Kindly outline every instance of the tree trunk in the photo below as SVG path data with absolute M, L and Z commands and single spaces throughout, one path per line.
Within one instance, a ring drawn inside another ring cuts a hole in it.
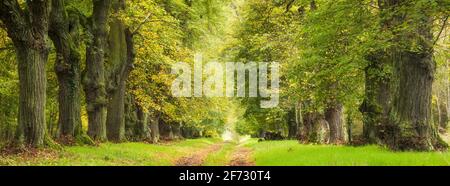
M 28 46 L 16 46 L 17 57 L 19 66 L 19 85 L 20 89 L 19 100 L 19 124 L 18 133 L 19 141 L 24 140 L 25 144 L 30 145 L 33 147 L 40 147 L 44 145 L 44 139 L 46 134 L 45 113 L 46 91 L 46 74 L 45 65 L 48 58 L 47 51 L 28 48 Z
M 174 138 L 172 126 L 171 124 L 164 122 L 160 117 L 159 128 L 160 138 L 164 140 L 173 140 Z
M 119 84 L 118 90 L 115 91 L 112 95 L 111 99 L 110 99 L 108 104 L 107 119 L 107 132 L 108 140 L 115 142 L 120 142 L 125 141 L 125 108 L 124 110 L 125 102 L 125 82 Z
M 394 68 L 392 102 L 393 104 L 390 110 L 390 121 L 387 129 L 390 133 L 385 143 L 391 148 L 395 150 L 433 150 L 446 148 L 447 144 L 441 139 L 435 126 L 433 125 L 431 112 L 432 104 L 432 87 L 435 71 L 435 62 L 433 58 L 433 47 L 428 43 L 433 43 L 432 26 L 432 18 L 428 16 L 427 10 L 415 9 L 413 13 L 421 14 L 420 18 L 410 18 L 397 11 L 405 6 L 398 1 L 386 0 L 385 10 L 388 14 L 392 12 L 392 23 L 396 26 L 401 25 L 409 21 L 413 21 L 417 24 L 411 26 L 411 30 L 403 31 L 395 35 L 394 41 L 401 43 L 407 43 L 406 47 L 393 48 L 391 58 Z M 414 45 L 418 45 L 419 51 L 409 49 Z M 414 20 L 405 20 L 409 18 Z
M 322 115 L 316 112 L 309 112 L 304 114 L 304 120 L 303 122 L 304 126 L 302 131 L 300 131 L 299 138 L 300 142 L 305 143 L 315 143 L 320 144 L 327 143 L 329 138 L 329 128 L 328 123 L 325 119 L 324 120 Z
M 148 113 L 145 112 L 140 106 L 136 106 L 137 108 L 137 112 L 138 120 L 136 128 L 136 136 L 138 140 L 146 140 L 151 139 L 151 135 L 150 130 L 148 123 L 150 123 L 146 120 L 148 120 Z
M 174 122 L 172 128 L 173 135 L 175 139 L 182 139 L 183 137 L 181 133 L 182 122 Z
M 329 143 L 336 144 L 340 144 L 344 142 L 345 142 L 344 130 L 342 112 L 342 105 L 338 103 L 339 104 L 331 105 L 326 109 L 325 114 L 325 120 L 328 122 L 330 133 Z
M 304 130 L 304 123 L 302 110 L 302 103 L 298 101 L 295 107 L 295 117 L 296 123 L 298 127 L 297 129 L 297 133 L 296 137 L 297 139 L 301 138 L 303 130 Z
M 125 116 L 125 132 L 127 139 L 132 140 L 136 140 L 137 129 L 138 121 L 139 120 L 136 106 L 134 97 L 130 94 L 127 94 L 124 108 Z
M 383 56 L 387 54 L 383 52 L 379 52 L 368 57 L 369 64 L 365 70 L 365 84 L 366 82 L 365 91 L 365 97 L 363 103 L 360 108 L 360 110 L 363 115 L 363 136 L 366 143 L 372 144 L 379 143 L 381 137 L 383 139 L 383 126 L 388 123 L 388 116 L 390 105 L 390 89 L 389 87 L 390 77 L 384 73 L 384 69 L 388 67 L 389 63 L 387 63 Z
M 28 145 L 34 147 L 40 147 L 45 145 L 46 131 L 45 111 L 46 95 L 46 63 L 48 59 L 48 47 L 46 42 L 48 29 L 48 24 L 50 5 L 49 1 L 27 1 L 27 9 L 23 10 L 16 0 L 5 0 L 0 3 L 0 19 L 7 30 L 8 35 L 12 40 L 14 44 L 17 56 L 19 80 L 19 112 L 17 134 L 18 143 Z
M 436 102 L 434 105 L 432 100 L 432 107 L 431 111 L 432 123 L 436 126 L 434 127 L 439 127 L 442 121 L 441 114 L 440 101 L 439 96 L 439 92 L 436 96 Z
M 121 20 L 117 18 L 113 18 L 109 24 L 108 47 L 108 51 L 107 82 L 108 102 L 107 113 L 107 135 L 109 141 L 120 142 L 125 141 L 125 120 L 124 116 L 125 92 L 126 86 L 122 76 L 123 64 L 127 64 L 127 50 L 125 36 L 125 28 Z M 125 8 L 118 2 L 120 1 L 116 0 L 112 3 L 114 14 Z
M 296 108 L 294 107 L 289 111 L 287 115 L 288 131 L 288 138 L 291 139 L 295 139 L 297 135 L 298 129 L 298 125 L 296 121 Z
M 107 131 L 109 140 L 118 142 L 123 141 L 125 137 L 124 132 L 125 125 L 124 112 L 124 105 L 126 86 L 126 81 L 133 65 L 135 56 L 134 51 L 134 46 L 133 35 L 120 19 L 114 18 L 110 25 L 110 29 L 108 47 L 109 58 L 108 79 L 108 87 L 109 103 L 108 108 L 107 123 Z M 113 8 L 115 12 L 118 12 L 125 9 L 125 1 L 121 0 L 116 0 L 113 4 Z
M 347 127 L 347 136 L 348 142 L 350 145 L 353 141 L 353 113 L 350 112 L 347 117 L 347 123 L 346 121 Z
M 391 111 L 391 129 L 393 133 L 391 137 L 388 141 L 388 145 L 392 148 L 398 150 L 432 150 L 442 148 L 443 144 L 432 121 L 431 108 L 431 87 L 433 82 L 434 70 L 434 63 L 431 53 L 427 54 L 422 54 L 406 52 L 401 52 L 399 58 L 395 63 L 395 68 L 397 76 L 397 81 L 394 97 L 393 108 Z
M 158 143 L 160 138 L 159 127 L 159 116 L 157 115 L 153 117 L 149 120 L 150 124 L 150 128 L 151 132 L 152 143 Z
M 109 82 L 110 86 L 109 89 L 109 93 L 110 101 L 109 99 L 108 109 L 107 122 L 108 140 L 119 142 L 124 140 L 124 133 L 125 123 L 124 114 L 125 94 L 127 85 L 126 81 L 133 67 L 135 56 L 134 51 L 134 47 L 133 36 L 129 30 L 130 29 L 122 29 L 123 36 L 124 42 L 112 44 L 113 42 L 110 43 L 110 53 L 117 53 L 125 55 L 125 59 L 119 59 L 118 63 L 119 61 L 119 66 L 114 69 L 110 77 Z M 119 48 L 115 47 L 115 45 L 125 45 L 125 53 L 121 53 L 124 51 L 115 51 Z M 114 62 L 115 60 L 112 59 L 109 61 Z M 119 56 L 115 56 L 116 60 Z
M 316 119 L 316 113 L 308 112 L 309 113 L 305 113 L 303 119 L 304 119 L 303 124 L 302 130 L 299 131 L 299 137 L 298 137 L 301 142 L 305 143 L 309 143 L 310 141 L 310 134 L 313 127 L 314 123 Z
M 188 126 L 182 126 L 181 131 L 182 135 L 184 138 L 193 139 L 194 137 L 194 131 L 192 127 Z M 256 137 L 260 138 L 264 138 L 263 134 L 261 134 Z
M 107 141 L 106 130 L 106 113 L 107 99 L 105 83 L 105 68 L 104 70 L 106 44 L 108 32 L 107 32 L 109 12 L 111 2 L 108 0 L 97 0 L 93 2 L 93 7 L 92 24 L 90 30 L 92 37 L 87 45 L 86 58 L 86 75 L 84 80 L 88 115 L 88 134 L 93 140 L 100 141 Z
M 447 111 L 446 103 L 441 101 L 440 103 L 439 101 L 440 115 L 440 119 L 441 117 L 439 124 L 440 130 L 442 130 L 441 133 L 445 133 L 446 131 L 447 125 L 449 120 L 448 115 L 448 109 Z
M 442 127 L 445 133 L 447 131 L 448 123 L 450 120 L 450 67 L 449 65 L 450 61 L 448 58 L 445 63 L 446 70 L 446 74 L 445 78 L 446 78 L 445 82 L 446 86 L 446 115 L 447 113 L 446 118 L 447 119 L 445 123 L 443 123 Z
M 80 61 L 81 59 L 79 51 L 79 24 L 78 15 L 74 14 L 68 15 L 65 9 L 65 5 L 63 0 L 52 0 L 52 9 L 50 23 L 49 36 L 53 41 L 57 54 L 55 65 L 55 70 L 59 85 L 59 95 L 58 93 L 59 110 L 58 125 L 60 137 L 75 137 L 82 134 L 81 125 L 81 95 L 80 91 L 81 87 L 80 68 Z

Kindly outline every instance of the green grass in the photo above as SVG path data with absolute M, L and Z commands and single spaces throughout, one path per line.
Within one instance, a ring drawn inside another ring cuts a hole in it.
M 360 147 L 340 146 L 318 145 L 304 145 L 300 144 L 296 141 L 280 141 L 256 142 L 255 140 L 251 140 L 246 146 L 254 149 L 252 157 L 255 161 L 257 165 L 278 166 L 290 165 L 297 166 L 411 166 L 434 165 L 441 165 L 446 166 L 450 165 L 450 152 L 393 152 L 378 146 L 368 146 Z
M 224 143 L 224 144 L 220 150 L 211 154 L 208 155 L 203 165 L 206 166 L 226 166 L 231 160 L 233 152 L 234 151 L 237 144 L 232 142 L 226 142 L 228 143 Z
M 95 166 L 100 165 L 104 166 L 127 165 L 173 165 L 175 160 L 190 153 L 190 152 L 199 150 L 220 141 L 217 139 L 194 139 L 192 140 L 186 140 L 178 142 L 174 142 L 166 144 L 127 143 L 115 144 L 109 143 L 103 144 L 98 147 L 84 146 L 66 147 L 63 152 L 57 153 L 57 155 L 43 155 L 36 158 L 30 157 L 16 156 L 0 157 L 0 165 L 78 165 Z
M 248 147 L 253 150 L 251 159 L 255 161 L 256 165 L 280 166 L 289 165 L 335 166 L 339 165 L 346 166 L 362 166 L 367 165 L 371 166 L 420 165 L 450 165 L 450 152 L 393 152 L 377 146 L 352 147 L 346 146 L 314 145 L 302 145 L 295 141 L 275 141 L 257 142 L 254 138 L 243 144 L 231 143 L 223 143 L 222 147 L 218 150 L 210 153 L 204 160 L 204 165 L 208 166 L 215 165 L 227 165 L 230 161 L 235 150 L 240 146 Z M 161 165 L 166 166 L 173 165 L 177 159 L 194 154 L 216 143 L 222 143 L 220 139 L 192 139 L 163 144 L 127 143 L 117 144 L 109 143 L 103 144 L 97 147 L 87 146 L 83 146 L 65 147 L 64 151 L 60 152 L 44 152 L 38 155 L 28 156 L 21 156 L 17 155 L 0 157 L 0 165 L 78 165 L 97 166 L 110 165 L 114 166 L 119 165 Z

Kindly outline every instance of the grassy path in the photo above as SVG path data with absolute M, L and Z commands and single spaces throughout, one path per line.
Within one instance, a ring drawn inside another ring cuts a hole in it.
M 223 143 L 215 143 L 217 144 L 210 145 L 210 146 L 199 151 L 193 152 L 188 155 L 189 156 L 184 156 L 178 159 L 174 164 L 177 166 L 200 166 L 204 164 L 205 160 L 210 154 L 214 154 L 218 151 L 222 149 Z
M 254 165 L 254 163 L 251 158 L 252 153 L 252 149 L 242 146 L 244 145 L 239 143 L 233 142 L 226 142 L 222 144 L 221 149 L 214 151 L 207 156 L 203 164 L 201 165 L 206 166 L 250 166 Z
M 86 165 L 90 166 L 105 165 L 138 165 L 151 166 L 158 165 L 162 166 L 181 165 L 226 166 L 245 166 L 250 165 L 287 166 L 306 165 L 311 166 L 386 166 L 395 165 L 399 166 L 424 165 L 450 165 L 450 152 L 392 152 L 378 146 L 351 147 L 347 146 L 307 145 L 300 144 L 296 141 L 272 141 L 258 142 L 254 138 L 243 143 L 223 142 L 219 139 L 193 139 L 160 144 L 132 143 L 123 143 L 119 144 L 107 143 L 97 147 L 87 146 L 66 147 L 64 151 L 43 151 L 27 152 L 17 155 L 0 156 L 0 165 Z
M 204 163 L 201 165 L 206 166 L 223 166 L 227 165 L 230 160 L 231 162 L 231 156 L 236 147 L 236 143 L 230 142 L 224 142 L 221 148 L 217 151 L 208 155 L 205 159 Z
M 229 164 L 231 166 L 252 166 L 255 164 L 251 159 L 252 151 L 250 148 L 244 147 L 238 147 L 235 151 L 231 160 Z

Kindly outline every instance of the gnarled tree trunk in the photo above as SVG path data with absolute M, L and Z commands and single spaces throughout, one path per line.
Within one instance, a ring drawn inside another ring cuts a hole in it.
M 70 14 L 70 15 L 66 12 L 64 0 L 53 0 L 50 22 L 49 35 L 53 41 L 57 54 L 55 65 L 55 71 L 57 76 L 59 88 L 58 100 L 59 104 L 59 112 L 58 123 L 59 135 L 62 137 L 75 137 L 82 134 L 81 125 L 81 90 L 80 65 L 81 57 L 79 51 L 79 24 L 80 26 L 78 15 L 74 13 Z
M 342 109 L 343 109 L 342 105 L 339 103 L 331 105 L 325 110 L 325 119 L 327 122 L 329 126 L 329 130 L 330 134 L 329 139 L 329 143 L 335 144 L 339 144 L 345 142 L 344 128 L 343 119 L 343 113 Z
M 390 58 L 392 61 L 394 69 L 394 74 L 392 84 L 393 89 L 392 100 L 392 107 L 390 110 L 390 120 L 388 130 L 390 134 L 385 142 L 389 147 L 395 150 L 433 150 L 446 148 L 447 144 L 441 139 L 436 128 L 432 123 L 431 107 L 432 87 L 435 71 L 435 62 L 433 58 L 433 46 L 428 43 L 433 43 L 432 27 L 432 18 L 428 15 L 428 11 L 421 8 L 415 10 L 410 13 L 420 14 L 420 18 L 412 18 L 403 15 L 399 10 L 408 6 L 398 1 L 389 0 L 385 0 L 383 6 L 385 13 L 390 16 L 391 22 L 394 26 L 398 26 L 410 21 L 414 21 L 416 25 L 411 25 L 412 29 L 395 34 L 394 40 L 399 43 L 407 45 L 392 49 Z M 418 45 L 419 50 L 411 50 L 412 45 Z
M 122 21 L 115 17 L 110 24 L 110 29 L 108 47 L 109 64 L 107 80 L 108 84 L 108 94 L 109 98 L 107 120 L 107 132 L 109 140 L 119 142 L 125 140 L 125 134 L 124 104 L 126 88 L 126 82 L 133 65 L 135 56 L 134 51 L 133 33 L 126 27 Z M 125 1 L 121 0 L 116 0 L 113 4 L 113 8 L 115 12 L 125 9 Z
M 305 143 L 316 143 L 321 144 L 328 143 L 329 137 L 329 129 L 328 122 L 324 119 L 322 115 L 316 112 L 308 112 L 304 114 L 303 126 L 301 132 L 300 130 L 299 138 L 300 142 Z
M 393 107 L 391 111 L 390 130 L 393 133 L 387 141 L 387 143 L 391 148 L 401 150 L 429 150 L 440 149 L 444 145 L 438 134 L 436 127 L 432 124 L 431 105 L 431 87 L 433 82 L 434 70 L 434 62 L 432 57 L 432 53 L 420 53 L 402 52 L 398 54 L 399 59 L 395 62 L 396 78 L 396 88 L 393 97 Z
M 12 40 L 14 44 L 17 56 L 19 80 L 19 111 L 17 136 L 18 142 L 34 147 L 39 147 L 45 145 L 46 130 L 45 113 L 46 91 L 46 72 L 45 68 L 48 57 L 48 47 L 46 42 L 48 29 L 48 24 L 50 9 L 50 5 L 49 1 L 27 1 L 27 9 L 23 10 L 16 0 L 3 0 L 0 4 L 0 18 L 7 30 L 8 35 Z
M 360 110 L 363 115 L 363 135 L 365 143 L 374 144 L 380 142 L 380 138 L 384 138 L 383 130 L 384 126 L 388 123 L 388 117 L 390 105 L 390 88 L 389 84 L 390 80 L 390 75 L 384 73 L 386 68 L 390 65 L 384 58 L 385 58 L 386 53 L 382 52 L 378 52 L 380 53 L 370 55 L 368 58 L 369 64 L 365 70 L 365 95 L 363 103 L 360 108 Z
M 100 141 L 107 141 L 106 130 L 106 115 L 107 97 L 106 92 L 105 69 L 105 51 L 107 44 L 107 40 L 108 30 L 107 32 L 110 4 L 111 4 L 110 0 L 97 0 L 93 2 L 93 7 L 92 24 L 90 25 L 91 39 L 87 44 L 86 59 L 86 74 L 83 81 L 86 95 L 88 119 L 88 134 L 93 140 Z

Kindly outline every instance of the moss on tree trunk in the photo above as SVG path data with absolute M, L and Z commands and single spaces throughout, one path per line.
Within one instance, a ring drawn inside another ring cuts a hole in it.
M 386 74 L 385 72 L 389 65 L 384 58 L 387 53 L 379 52 L 368 57 L 369 64 L 365 70 L 365 95 L 363 103 L 360 108 L 360 110 L 363 115 L 363 136 L 366 143 L 372 144 L 379 143 L 383 135 L 383 125 L 388 124 L 388 114 L 390 106 L 390 89 L 389 85 L 390 79 L 390 74 Z
M 109 0 L 98 0 L 93 2 L 93 8 L 92 23 L 90 26 L 89 30 L 92 37 L 90 39 L 87 43 L 86 60 L 86 75 L 83 81 L 86 95 L 88 119 L 88 134 L 93 140 L 100 141 L 107 141 L 106 130 L 106 113 L 107 99 L 105 75 L 105 51 L 107 44 L 107 40 L 108 30 L 107 32 L 109 12 L 111 1 Z
M 50 4 L 48 1 L 26 1 L 27 8 L 23 10 L 16 0 L 5 0 L 0 3 L 0 19 L 5 27 L 9 36 L 13 42 L 17 54 L 19 81 L 19 110 L 17 134 L 18 143 L 34 147 L 40 147 L 44 145 L 48 142 L 46 132 L 45 110 L 46 96 L 46 71 L 45 69 L 48 58 L 48 47 L 46 42 L 47 38 Z
M 60 137 L 66 138 L 64 137 L 76 138 L 82 135 L 81 124 L 81 88 L 80 67 L 81 57 L 79 52 L 80 28 L 79 18 L 77 13 L 73 12 L 69 14 L 66 10 L 65 5 L 63 0 L 52 0 L 52 9 L 50 23 L 49 35 L 55 46 L 57 55 L 55 65 L 55 71 L 57 76 L 59 88 L 58 98 L 59 108 L 58 127 Z

